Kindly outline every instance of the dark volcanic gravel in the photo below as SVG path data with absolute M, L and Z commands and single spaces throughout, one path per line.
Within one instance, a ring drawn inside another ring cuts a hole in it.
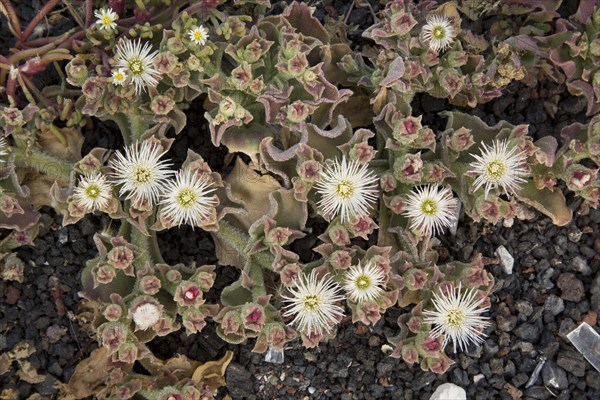
M 567 227 L 554 227 L 548 218 L 539 216 L 531 221 L 517 221 L 512 228 L 475 224 L 467 219 L 461 222 L 456 236 L 439 238 L 452 259 L 468 261 L 478 252 L 493 260 L 497 246 L 503 245 L 515 258 L 513 273 L 507 276 L 500 264 L 490 264 L 488 268 L 496 280 L 489 315 L 492 321 L 485 344 L 468 352 L 450 355 L 457 363 L 445 374 L 439 377 L 384 354 L 386 337 L 397 334 L 396 319 L 400 311 L 394 308 L 372 329 L 346 321 L 339 326 L 337 337 L 316 349 L 305 350 L 296 339 L 285 351 L 285 363 L 280 365 L 264 363 L 264 354 L 252 354 L 253 341 L 241 346 L 230 345 L 217 338 L 213 323 L 199 334 L 188 337 L 182 332 L 152 341 L 151 347 L 158 357 L 165 358 L 181 353 L 198 360 L 211 360 L 222 356 L 228 348 L 235 352 L 234 360 L 227 371 L 228 387 L 219 391 L 220 398 L 228 394 L 235 399 L 428 399 L 437 386 L 449 381 L 465 388 L 468 399 L 600 399 L 600 375 L 566 339 L 566 334 L 584 320 L 599 331 L 600 293 L 600 211 L 592 210 L 588 216 L 577 215 Z M 97 255 L 92 239 L 94 233 L 109 226 L 108 218 L 90 216 L 76 225 L 60 228 L 60 219 L 45 209 L 44 227 L 34 245 L 20 248 L 17 255 L 25 262 L 24 283 L 0 281 L 0 353 L 10 351 L 18 342 L 27 341 L 36 351 L 26 360 L 45 378 L 41 383 L 29 384 L 17 377 L 17 362 L 0 379 L 0 390 L 15 390 L 20 400 L 36 394 L 51 398 L 56 396 L 55 382 L 68 380 L 77 364 L 96 347 L 96 343 L 71 314 L 79 312 L 80 275 L 86 261 Z M 563 86 L 548 83 L 532 89 L 515 82 L 507 88 L 505 96 L 466 112 L 479 116 L 491 126 L 502 118 L 514 124 L 527 123 L 534 138 L 551 135 L 558 139 L 561 128 L 575 121 L 586 122 L 584 98 L 570 96 Z M 213 149 L 208 136 L 200 99 L 188 109 L 188 126 L 173 144 L 170 155 L 178 167 L 189 147 L 201 154 L 215 171 L 227 171 L 225 148 Z M 167 262 L 195 262 L 199 265 L 215 263 L 214 246 L 209 234 L 185 227 L 162 232 L 158 240 Z M 360 46 L 367 42 L 359 36 L 373 22 L 369 9 L 361 5 L 350 8 L 348 1 L 316 2 L 315 14 L 319 19 L 345 17 L 357 27 L 350 34 L 353 44 Z M 445 100 L 424 94 L 414 97 L 414 115 L 423 114 L 423 122 L 437 131 L 444 130 L 446 121 L 438 115 L 439 111 L 456 109 Z M 86 129 L 85 152 L 96 146 L 117 149 L 123 144 L 113 125 L 99 123 Z M 234 267 L 219 267 L 219 277 L 209 297 L 216 298 L 220 290 L 240 275 Z M 293 244 L 304 260 L 310 260 L 313 244 L 306 238 Z M 537 380 L 527 389 L 525 385 L 542 357 L 548 358 Z M 30 6 L 19 6 L 25 20 L 31 19 L 41 3 L 37 1 Z M 560 11 L 563 16 L 574 13 L 573 2 L 565 1 Z M 547 100 L 556 103 L 558 110 L 554 116 L 543 106 Z M 7 39 L 5 21 L 1 19 L 0 38 Z M 380 2 L 369 0 L 376 13 Z

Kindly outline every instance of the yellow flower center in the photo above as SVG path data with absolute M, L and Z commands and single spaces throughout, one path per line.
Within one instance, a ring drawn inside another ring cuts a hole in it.
M 93 184 L 88 186 L 87 186 L 85 190 L 85 193 L 87 197 L 94 200 L 98 198 L 100 195 L 101 190 L 100 189 L 98 185 Z
M 184 189 L 179 192 L 179 193 L 176 198 L 177 202 L 180 206 L 184 208 L 188 208 L 192 206 L 196 203 L 197 199 L 197 196 L 195 192 L 190 189 Z
M 202 32 L 198 31 L 195 31 L 193 35 L 195 40 L 199 41 L 203 39 L 204 36 Z
M 432 216 L 436 214 L 438 210 L 438 207 L 435 201 L 431 199 L 426 199 L 421 203 L 421 207 L 420 208 L 423 214 L 427 215 L 428 216 Z
M 464 312 L 460 309 L 453 309 L 448 311 L 446 319 L 447 324 L 452 327 L 457 328 L 462 327 L 464 324 L 465 320 L 465 316 Z
M 313 295 L 309 295 L 305 296 L 303 302 L 304 308 L 310 311 L 314 311 L 320 308 L 321 302 L 321 300 L 319 296 L 315 294 L 311 294 Z
M 371 281 L 369 277 L 365 275 L 361 275 L 355 280 L 355 284 L 358 289 L 360 290 L 364 290 L 368 289 L 371 285 Z
M 112 19 L 109 15 L 106 15 L 102 17 L 102 21 L 103 25 L 109 26 L 108 25 L 112 24 L 113 20 Z
M 124 74 L 123 74 L 119 72 L 118 72 L 114 75 L 114 79 L 117 81 L 121 81 L 125 79 L 125 78 Z
M 142 61 L 138 58 L 139 59 L 130 60 L 128 63 L 128 68 L 133 74 L 137 75 L 141 75 L 144 71 L 144 67 Z
M 134 171 L 133 176 L 134 180 L 139 183 L 147 183 L 152 179 L 152 175 L 151 171 L 147 168 L 143 167 L 139 167 Z
M 444 39 L 446 36 L 446 30 L 443 26 L 439 25 L 436 26 L 432 28 L 432 35 L 435 39 L 440 40 Z
M 347 180 L 342 180 L 337 183 L 336 188 L 336 194 L 343 199 L 346 200 L 350 198 L 354 195 L 355 191 L 355 187 L 354 187 L 353 183 Z
M 505 163 L 499 160 L 495 160 L 490 162 L 486 165 L 486 170 L 487 176 L 495 180 L 499 180 L 501 178 L 505 175 L 507 171 L 507 167 Z

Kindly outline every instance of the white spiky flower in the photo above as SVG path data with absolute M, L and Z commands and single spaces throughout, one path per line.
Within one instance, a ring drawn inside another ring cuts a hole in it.
M 430 49 L 436 52 L 442 51 L 449 47 L 452 43 L 456 34 L 455 30 L 450 19 L 447 17 L 439 15 L 432 15 L 427 18 L 427 22 L 422 29 L 423 40 L 428 44 Z
M 480 307 L 486 298 L 474 299 L 478 292 L 474 287 L 469 290 L 462 291 L 460 283 L 459 286 L 451 289 L 448 294 L 439 294 L 434 292 L 433 297 L 433 311 L 422 311 L 425 318 L 423 322 L 436 325 L 430 334 L 434 337 L 438 337 L 443 334 L 445 335 L 443 344 L 444 348 L 448 341 L 452 339 L 455 354 L 457 347 L 464 351 L 470 343 L 480 344 L 484 342 L 485 333 L 483 331 L 489 324 L 489 318 L 481 316 L 482 313 L 488 311 L 489 307 Z
M 132 318 L 138 329 L 145 330 L 155 325 L 159 320 L 161 316 L 161 311 L 158 306 L 152 303 L 144 303 L 136 308 L 133 313 Z
M 112 190 L 104 175 L 98 172 L 95 173 L 87 174 L 80 177 L 77 187 L 74 188 L 73 198 L 77 205 L 84 208 L 88 212 L 92 212 L 98 210 L 107 206 L 112 196 Z
M 412 219 L 410 229 L 417 229 L 423 235 L 434 235 L 441 232 L 445 228 L 450 226 L 456 218 L 456 210 L 458 206 L 458 200 L 454 198 L 451 190 L 447 188 L 441 188 L 437 185 L 427 185 L 414 189 L 406 199 L 405 210 L 404 214 Z
M 126 68 L 117 68 L 112 70 L 111 75 L 111 79 L 112 83 L 116 86 L 123 86 L 123 85 L 127 79 L 127 73 L 125 69 Z
M 113 8 L 105 8 L 94 11 L 94 14 L 97 19 L 96 23 L 99 27 L 101 29 L 111 30 L 116 29 L 117 25 L 115 21 L 119 19 L 118 14 L 111 9 Z
M 203 46 L 205 45 L 208 38 L 208 30 L 202 25 L 200 25 L 200 26 L 192 28 L 188 33 L 189 39 L 196 44 Z
M 146 90 L 146 86 L 156 87 L 158 83 L 157 77 L 160 77 L 160 72 L 154 68 L 153 62 L 157 55 L 158 51 L 151 52 L 152 50 L 151 44 L 147 42 L 142 46 L 141 40 L 134 41 L 127 39 L 123 39 L 116 45 L 116 63 L 117 67 L 125 69 L 135 85 L 137 95 Z
M 350 268 L 346 274 L 344 284 L 344 288 L 346 291 L 349 298 L 356 303 L 361 303 L 367 301 L 377 301 L 377 300 L 383 292 L 382 286 L 385 280 L 385 275 L 382 269 L 370 262 L 369 262 L 362 266 L 359 264 Z
M 373 206 L 378 196 L 377 183 L 377 177 L 369 170 L 367 165 L 362 165 L 357 161 L 348 162 L 344 157 L 341 162 L 337 160 L 332 164 L 326 166 L 321 173 L 319 178 L 315 185 L 316 190 L 322 196 L 318 204 L 324 216 L 333 217 L 340 214 L 343 223 L 353 217 L 361 217 L 367 215 L 369 211 Z
M 179 171 L 174 179 L 167 183 L 164 189 L 161 204 L 163 204 L 162 212 L 165 217 L 175 225 L 188 224 L 192 226 L 200 226 L 210 217 L 212 210 L 218 203 L 217 197 L 209 194 L 215 191 L 216 188 L 211 187 L 211 183 L 204 178 L 186 168 Z
M 341 288 L 331 277 L 325 276 L 319 280 L 314 269 L 309 276 L 301 275 L 294 285 L 289 288 L 290 296 L 281 295 L 284 301 L 291 303 L 284 307 L 284 316 L 294 316 L 294 319 L 288 325 L 295 325 L 296 329 L 309 337 L 313 334 L 321 335 L 324 332 L 330 332 L 332 328 L 344 314 L 344 309 L 335 303 L 342 300 L 344 296 L 340 294 Z
M 9 153 L 8 150 L 8 143 L 5 138 L 4 136 L 0 136 L 0 159 L 0 163 L 4 162 L 4 159 L 1 159 L 1 157 L 3 157 Z
M 117 185 L 122 185 L 120 191 L 120 195 L 128 194 L 126 199 L 133 199 L 134 203 L 147 202 L 153 204 L 157 203 L 162 190 L 168 177 L 174 172 L 168 169 L 170 165 L 168 160 L 160 160 L 165 153 L 160 146 L 149 141 L 141 143 L 137 142 L 125 148 L 124 152 L 117 152 L 115 159 L 111 160 L 110 165 L 112 169 L 112 174 L 113 182 Z
M 500 186 L 508 197 L 509 192 L 513 193 L 521 188 L 519 184 L 527 182 L 528 180 L 521 178 L 529 173 L 526 167 L 526 153 L 519 150 L 517 146 L 512 147 L 509 151 L 507 140 L 495 140 L 489 148 L 486 144 L 482 144 L 481 150 L 481 155 L 470 154 L 477 160 L 469 164 L 471 168 L 467 173 L 475 175 L 474 190 L 478 190 L 481 186 L 485 185 L 485 197 L 486 199 L 491 189 L 496 189 Z

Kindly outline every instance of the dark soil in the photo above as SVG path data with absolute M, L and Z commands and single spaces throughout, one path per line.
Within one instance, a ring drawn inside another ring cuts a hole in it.
M 539 216 L 532 221 L 517 221 L 512 228 L 476 224 L 463 216 L 456 237 L 442 236 L 439 251 L 450 260 L 468 261 L 478 252 L 493 260 L 496 248 L 503 244 L 515 258 L 514 273 L 507 275 L 500 264 L 491 264 L 488 268 L 496 280 L 489 315 L 493 323 L 487 330 L 488 338 L 483 346 L 450 356 L 457 362 L 445 375 L 438 376 L 387 356 L 382 349 L 387 337 L 397 334 L 396 318 L 401 311 L 392 310 L 372 329 L 346 321 L 339 326 L 337 337 L 316 349 L 306 350 L 295 340 L 285 351 L 285 361 L 282 365 L 266 363 L 263 354 L 252 354 L 253 341 L 241 346 L 228 345 L 216 336 L 213 323 L 198 335 L 187 336 L 182 332 L 154 340 L 150 346 L 158 357 L 168 358 L 178 353 L 203 361 L 221 357 L 228 348 L 235 352 L 234 360 L 227 370 L 227 387 L 220 390 L 219 397 L 229 394 L 233 399 L 428 399 L 437 386 L 445 382 L 452 382 L 465 388 L 468 399 L 493 399 L 600 398 L 600 375 L 566 339 L 566 334 L 584 320 L 599 331 L 600 294 L 600 211 L 592 210 L 588 216 L 577 215 L 567 227 L 555 227 L 548 218 Z M 79 312 L 80 275 L 86 261 L 97 255 L 92 238 L 97 231 L 111 227 L 108 217 L 90 216 L 75 225 L 63 227 L 51 210 L 44 210 L 44 227 L 33 245 L 18 249 L 18 255 L 26 264 L 24 283 L 0 281 L 0 352 L 10 351 L 19 342 L 26 341 L 37 350 L 28 359 L 39 374 L 46 375 L 42 383 L 30 384 L 18 378 L 16 362 L 0 379 L 0 390 L 14 389 L 20 400 L 37 393 L 48 398 L 56 397 L 55 383 L 68 381 L 76 365 L 96 347 L 93 337 L 72 315 Z M 585 99 L 571 96 L 563 88 L 552 84 L 529 88 L 517 83 L 507 87 L 505 96 L 466 112 L 477 115 L 491 125 L 502 119 L 515 124 L 527 123 L 534 138 L 551 135 L 559 139 L 560 128 L 575 121 L 585 122 Z M 188 109 L 188 125 L 172 146 L 170 155 L 178 168 L 190 148 L 202 155 L 215 171 L 227 173 L 226 149 L 212 147 L 199 100 Z M 209 235 L 201 230 L 185 227 L 164 232 L 158 238 L 166 262 L 195 262 L 199 265 L 215 263 L 214 245 Z M 413 103 L 414 115 L 424 114 L 423 121 L 437 131 L 444 130 L 445 120 L 438 115 L 439 111 L 456 109 L 447 100 L 419 94 Z M 97 146 L 118 149 L 122 144 L 115 126 L 94 121 L 95 125 L 86 131 L 85 151 Z M 373 22 L 367 7 L 354 7 L 347 20 L 358 27 L 349 38 L 361 45 L 360 33 Z M 345 16 L 350 8 L 347 1 L 318 2 L 315 15 L 320 18 Z M 211 296 L 218 296 L 218 291 L 239 277 L 236 268 L 219 266 L 219 275 Z M 306 239 L 293 245 L 304 261 L 311 261 L 313 243 Z M 527 389 L 526 384 L 542 356 L 548 359 L 538 379 Z M 550 100 L 559 106 L 556 115 L 549 114 L 544 102 Z M 580 201 L 570 199 L 572 208 L 576 210 Z M 0 38 L 5 38 L 6 28 L 2 24 Z M 548 383 L 553 376 L 559 389 Z M 560 10 L 567 14 L 575 11 L 565 7 Z M 376 13 L 379 2 L 370 1 Z M 35 5 L 27 10 L 32 15 Z

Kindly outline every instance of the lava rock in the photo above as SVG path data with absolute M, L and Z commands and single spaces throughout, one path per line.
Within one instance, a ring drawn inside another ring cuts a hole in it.
M 565 307 L 563 299 L 553 294 L 552 294 L 547 297 L 545 302 L 544 305 L 544 309 L 550 312 L 554 316 L 556 316 L 564 311 Z
M 585 292 L 583 284 L 573 273 L 567 273 L 569 272 L 560 274 L 557 282 L 557 286 L 561 289 L 561 297 L 565 300 L 575 302 L 580 302 L 583 298 L 585 296 Z
M 235 398 L 253 399 L 257 398 L 254 392 L 252 380 L 252 374 L 240 364 L 233 362 L 227 367 L 226 375 L 227 387 L 231 396 Z
M 585 370 L 586 362 L 584 358 L 580 353 L 571 351 L 564 350 L 558 354 L 556 363 L 567 371 L 578 377 L 585 377 Z
M 567 264 L 569 269 L 573 271 L 578 272 L 585 276 L 590 275 L 592 271 L 589 265 L 588 264 L 587 260 L 580 256 L 576 256 L 571 259 L 570 263 Z
M 562 390 L 568 388 L 568 379 L 565 370 L 556 365 L 553 361 L 550 360 L 546 362 L 543 368 L 542 373 L 543 380 L 545 385 L 550 387 L 556 389 Z
M 538 341 L 540 336 L 540 330 L 538 326 L 530 323 L 523 323 L 515 329 L 514 334 L 519 338 L 526 341 L 534 343 Z

